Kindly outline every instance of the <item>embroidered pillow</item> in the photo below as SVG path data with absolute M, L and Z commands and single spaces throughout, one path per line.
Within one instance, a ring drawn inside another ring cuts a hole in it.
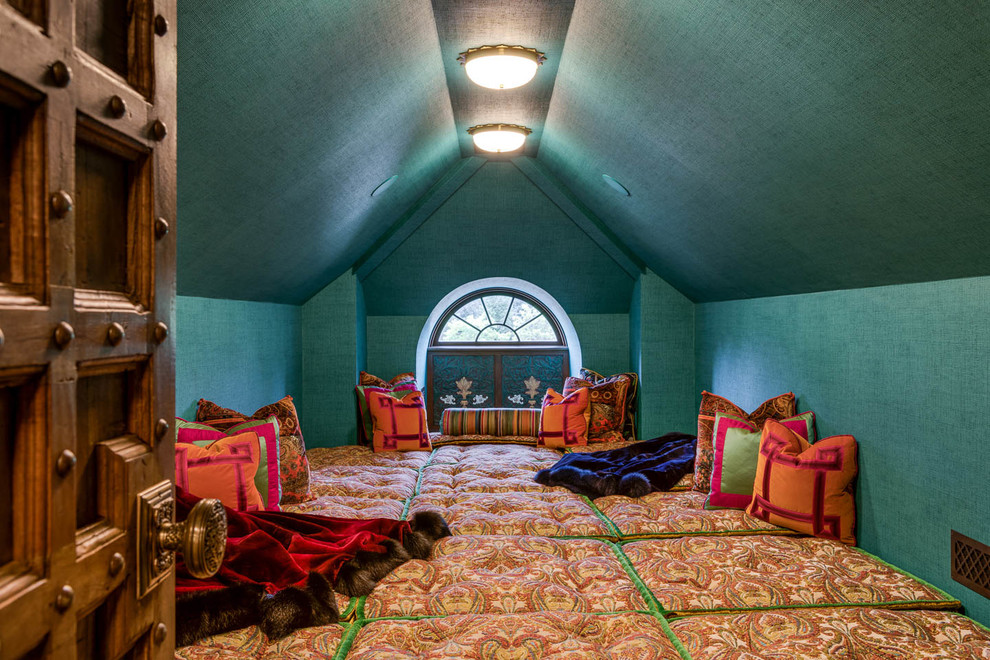
M 638 398 L 638 388 L 639 376 L 635 371 L 618 375 L 629 377 L 630 385 L 627 395 L 624 426 L 622 432 L 624 439 L 633 440 L 637 439 L 636 422 Z M 581 378 L 588 381 L 596 384 L 605 381 L 615 376 L 604 376 L 590 369 L 582 368 L 579 373 Z
M 249 416 L 230 409 L 223 408 L 214 403 L 200 398 L 197 409 L 196 420 L 222 430 L 253 420 L 262 421 L 273 415 L 277 420 L 279 427 L 279 477 L 282 493 L 281 504 L 297 503 L 311 499 L 309 464 L 296 410 L 291 396 L 287 396 L 277 402 L 258 409 L 254 414 Z
M 694 477 L 694 490 L 707 493 L 711 490 L 711 475 L 713 464 L 713 435 L 715 416 L 719 411 L 743 419 L 760 429 L 768 418 L 783 419 L 796 415 L 794 393 L 782 394 L 767 400 L 751 413 L 747 413 L 732 402 L 722 397 L 703 391 L 698 420 L 698 438 Z
M 201 447 L 194 443 L 179 443 L 175 447 L 176 485 L 201 498 L 217 498 L 226 506 L 241 511 L 258 511 L 264 508 L 262 497 L 254 483 L 254 476 L 258 469 L 260 454 L 259 435 L 251 430 L 244 433 L 222 438 Z
M 580 388 L 588 388 L 590 419 L 588 431 L 588 442 L 609 442 L 622 441 L 628 393 L 633 381 L 628 375 L 620 374 L 595 383 L 582 378 L 568 377 L 565 381 L 563 393 L 565 397 Z
M 263 421 L 251 421 L 232 427 L 224 432 L 207 425 L 176 418 L 177 443 L 193 443 L 203 448 L 218 439 L 250 431 L 256 432 L 259 437 L 260 455 L 258 469 L 254 477 L 255 485 L 264 500 L 264 510 L 280 511 L 281 487 L 279 476 L 279 462 L 278 423 L 276 417 L 270 417 Z
M 400 374 L 394 377 L 389 382 L 383 379 L 361 370 L 359 377 L 359 385 L 366 386 L 373 386 L 388 389 L 394 389 L 395 386 L 404 383 L 411 383 L 415 384 L 416 379 L 414 373 L 410 372 Z
M 826 437 L 812 445 L 788 428 L 774 420 L 768 420 L 762 431 L 753 499 L 747 511 L 751 515 L 770 523 L 823 538 L 837 540 L 849 545 L 855 545 L 855 509 L 853 493 L 853 481 L 857 473 L 857 445 L 852 435 Z
M 714 454 L 711 492 L 705 502 L 706 509 L 725 508 L 746 509 L 752 501 L 753 487 L 757 466 L 761 434 L 760 430 L 745 420 L 717 412 L 714 430 Z M 779 422 L 810 442 L 815 441 L 814 414 L 810 411 Z
M 358 418 L 357 431 L 358 444 L 367 446 L 371 444 L 373 433 L 373 420 L 370 410 L 369 399 L 371 392 L 386 393 L 396 398 L 400 398 L 407 393 L 418 389 L 415 381 L 402 381 L 393 386 L 387 384 L 383 387 L 375 385 L 359 385 L 355 387 L 355 394 Z
M 589 388 L 581 387 L 564 397 L 549 387 L 543 399 L 537 445 L 547 447 L 566 447 L 586 445 L 588 441 L 588 411 L 590 399 Z
M 441 425 L 441 434 L 451 436 L 483 435 L 500 437 L 509 436 L 535 436 L 539 433 L 540 423 L 540 410 L 527 408 L 447 408 L 442 412 Z
M 374 452 L 391 451 L 431 450 L 430 436 L 427 424 L 425 406 L 422 393 L 418 391 L 411 391 L 399 399 L 387 393 L 371 392 L 369 401 L 370 409 L 374 422 L 372 445 Z

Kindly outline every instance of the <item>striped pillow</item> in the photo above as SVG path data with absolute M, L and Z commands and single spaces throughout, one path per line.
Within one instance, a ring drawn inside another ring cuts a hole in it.
M 441 423 L 442 435 L 453 436 L 480 435 L 501 437 L 510 436 L 537 436 L 540 426 L 540 410 L 523 408 L 448 408 L 443 411 Z

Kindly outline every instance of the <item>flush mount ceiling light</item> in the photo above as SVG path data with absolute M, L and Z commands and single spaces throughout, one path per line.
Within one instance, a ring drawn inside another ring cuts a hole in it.
M 521 86 L 533 79 L 539 66 L 546 60 L 545 54 L 534 49 L 520 46 L 496 45 L 469 49 L 459 55 L 458 60 L 465 68 L 468 77 L 478 85 L 492 89 L 509 89 Z
M 602 179 L 614 190 L 618 193 L 624 196 L 630 196 L 631 194 L 628 189 L 615 179 L 607 174 L 602 174 Z
M 466 130 L 472 137 L 477 148 L 484 151 L 498 153 L 514 151 L 522 147 L 532 130 L 523 126 L 511 124 L 495 123 L 474 126 Z

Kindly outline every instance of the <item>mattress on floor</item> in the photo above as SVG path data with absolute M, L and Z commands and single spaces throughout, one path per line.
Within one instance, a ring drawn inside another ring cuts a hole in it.
M 616 614 L 600 615 L 577 613 L 542 612 L 534 614 L 482 615 L 462 615 L 416 620 L 380 620 L 370 622 L 360 629 L 346 656 L 348 660 L 440 659 L 477 660 L 549 658 L 575 660 L 680 660 L 677 650 L 665 635 L 661 622 L 657 618 L 642 614 Z
M 585 536 L 614 538 L 614 532 L 586 499 L 560 488 L 552 492 L 512 492 L 498 493 L 452 492 L 435 492 L 421 493 L 412 498 L 409 507 L 410 515 L 422 510 L 436 511 L 445 518 L 454 535 L 487 535 Z
M 696 612 L 803 606 L 876 605 L 891 608 L 912 608 L 958 609 L 960 603 L 943 592 L 859 550 L 834 541 L 809 537 L 750 536 L 702 537 L 634 541 L 621 546 L 633 567 L 665 612 L 678 614 Z
M 714 535 L 769 534 L 787 534 L 788 531 L 748 515 L 745 511 L 733 509 L 707 510 L 704 506 L 707 495 L 693 490 L 655 492 L 640 498 L 631 498 L 623 496 L 609 496 L 595 499 L 595 505 L 615 526 L 623 538 L 673 537 L 677 536 L 710 534 Z
M 689 617 L 672 621 L 670 628 L 693 660 L 722 660 L 730 658 L 757 658 L 769 660 L 833 660 L 837 658 L 872 660 L 943 660 L 990 660 L 990 631 L 967 618 L 954 613 L 937 611 L 896 611 L 884 609 L 858 607 L 854 608 L 774 610 L 732 615 L 709 615 Z
M 531 480 L 536 471 L 553 464 L 562 454 L 556 450 L 513 444 L 438 447 L 431 452 L 378 452 L 356 446 L 310 450 L 314 499 L 284 509 L 347 518 L 408 518 L 422 509 L 443 514 L 455 535 L 439 541 L 429 561 L 411 560 L 391 573 L 365 599 L 338 598 L 341 624 L 299 630 L 283 640 L 267 641 L 256 626 L 216 636 L 177 651 L 176 658 L 280 658 L 359 660 L 373 658 L 650 658 L 713 659 L 910 658 L 948 657 L 990 659 L 987 631 L 964 617 L 933 610 L 959 607 L 950 596 L 860 551 L 833 542 L 793 535 L 734 510 L 704 510 L 704 495 L 690 490 L 690 475 L 679 484 L 680 492 L 654 493 L 643 498 L 607 497 L 592 501 L 561 488 L 546 488 Z
M 438 542 L 430 561 L 409 561 L 387 576 L 365 600 L 363 613 L 366 618 L 486 613 L 511 614 L 544 611 L 610 612 L 647 609 L 646 602 L 608 542 L 586 539 L 557 539 L 528 536 L 454 536 Z

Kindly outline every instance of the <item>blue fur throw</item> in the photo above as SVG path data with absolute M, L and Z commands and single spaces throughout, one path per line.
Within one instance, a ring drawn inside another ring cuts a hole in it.
M 683 476 L 693 470 L 695 456 L 696 436 L 677 433 L 669 433 L 658 438 L 615 449 L 583 453 L 568 453 L 552 466 L 537 472 L 534 477 L 535 481 L 546 486 L 562 486 L 578 494 L 593 498 L 611 495 L 623 495 L 629 497 L 641 497 L 655 491 L 665 491 L 677 484 Z

